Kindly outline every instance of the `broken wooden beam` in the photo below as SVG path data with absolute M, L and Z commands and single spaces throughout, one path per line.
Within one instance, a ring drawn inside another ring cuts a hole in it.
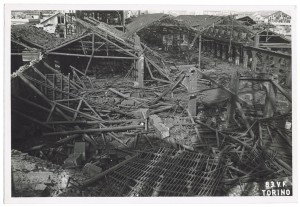
M 145 138 L 150 145 L 152 149 L 153 147 L 154 149 L 154 146 L 147 135 L 145 134 L 141 134 L 141 136 L 145 137 Z
M 105 128 L 91 129 L 76 130 L 68 131 L 56 132 L 48 133 L 44 133 L 43 136 L 48 136 L 65 135 L 77 134 L 92 133 L 99 133 L 119 131 L 125 131 L 130 130 L 141 129 L 145 127 L 142 125 L 132 125 L 130 126 L 112 127 Z
M 139 58 L 133 57 L 128 57 L 112 56 L 99 56 L 93 55 L 95 56 L 89 55 L 78 54 L 64 53 L 55 52 L 51 52 L 47 54 L 52 55 L 68 56 L 82 57 L 86 57 L 90 58 L 91 57 L 101 59 L 123 59 L 132 60 L 136 60 Z
M 24 102 L 36 107 L 37 108 L 41 109 L 45 111 L 50 112 L 50 109 L 38 104 L 31 101 L 27 99 L 26 99 L 14 94 L 11 94 L 13 98 L 15 98 L 19 100 L 24 101 Z
M 292 102 L 292 97 L 290 93 L 289 93 L 278 84 L 272 80 L 271 81 L 274 86 L 276 86 L 277 89 L 291 102 Z
M 52 128 L 44 123 L 32 117 L 20 112 L 16 110 L 12 109 L 12 112 L 31 121 L 40 125 L 48 129 L 52 130 Z
M 265 104 L 263 113 L 264 117 L 272 117 L 276 111 L 276 93 L 274 89 L 272 84 L 269 82 L 264 82 L 263 85 L 264 86 L 266 91 Z
M 70 87 L 70 85 L 74 88 L 78 89 L 76 87 L 83 89 L 83 88 L 74 82 L 75 81 L 70 80 L 69 74 L 68 77 L 64 76 L 63 77 L 66 82 L 68 82 L 68 87 Z M 42 60 L 41 62 L 42 62 L 44 66 L 50 70 L 55 74 L 61 74 L 60 72 L 53 68 L 48 64 Z M 70 67 L 72 67 L 71 65 Z
M 236 105 L 239 112 L 247 128 L 247 129 L 251 129 L 249 130 L 249 134 L 254 141 L 255 136 L 248 121 L 247 122 L 247 117 L 245 115 L 239 102 L 236 101 Z
M 173 83 L 171 81 L 163 80 L 164 79 L 155 78 L 152 73 L 150 66 L 147 59 L 145 59 L 146 67 L 147 68 L 150 75 L 152 79 L 160 82 L 171 83 Z
M 230 100 L 227 105 L 227 123 L 228 125 L 233 122 L 234 118 L 235 110 L 236 106 L 235 101 L 236 103 L 236 98 L 238 93 L 239 85 L 239 74 L 238 72 L 234 72 L 231 78 L 230 86 L 230 90 L 232 90 L 235 94 L 236 95 L 231 95 Z
M 120 96 L 125 99 L 129 99 L 134 101 L 138 104 L 142 103 L 134 98 L 127 96 L 116 90 L 112 88 L 109 88 L 108 90 Z
M 185 76 L 185 74 L 180 74 L 180 75 L 177 81 L 173 84 L 167 89 L 158 97 L 153 101 L 152 100 L 152 104 L 154 104 L 158 102 L 159 100 L 167 94 L 174 90 L 181 82 L 184 78 Z
M 86 76 L 88 70 L 94 55 L 95 47 L 95 35 L 96 34 L 92 33 L 92 53 L 89 60 L 85 70 L 84 75 Z
M 63 47 L 79 40 L 89 36 L 93 34 L 91 33 L 87 33 L 89 34 L 83 35 L 72 40 L 66 42 L 58 46 L 48 50 L 45 52 L 47 54 L 51 52 L 59 49 Z
M 202 125 L 215 132 L 218 133 L 224 137 L 224 138 L 227 137 L 241 144 L 249 149 L 251 149 L 253 148 L 249 145 L 240 140 L 235 137 L 228 135 L 225 134 L 221 132 L 216 129 L 213 128 L 202 122 L 198 120 L 195 120 L 195 122 Z
M 106 124 L 118 124 L 123 123 L 136 121 L 139 122 L 143 121 L 145 119 L 128 119 L 124 120 L 111 120 L 95 121 L 85 121 L 87 120 L 79 121 L 54 121 L 44 122 L 47 123 L 49 125 L 58 125 L 73 124 L 78 125 L 76 124 L 81 124 L 92 125 L 101 123 Z
M 27 85 L 35 92 L 43 99 L 51 106 L 52 106 L 55 104 L 50 100 L 40 91 L 28 80 L 25 78 L 21 72 L 17 72 L 19 78 L 20 77 L 21 80 Z M 69 117 L 62 112 L 61 110 L 57 109 L 57 112 L 61 114 L 65 119 L 69 120 Z
M 173 106 L 175 105 L 170 105 L 172 106 L 168 106 L 154 110 L 152 110 L 150 111 L 150 115 L 165 111 L 169 110 L 175 107 Z
M 203 144 L 203 141 L 201 137 L 198 129 L 197 126 L 194 126 L 195 131 L 197 135 L 197 137 L 201 144 L 202 142 Z M 194 124 L 195 124 L 194 118 L 192 116 L 189 110 L 188 109 L 186 110 L 190 119 L 193 125 Z

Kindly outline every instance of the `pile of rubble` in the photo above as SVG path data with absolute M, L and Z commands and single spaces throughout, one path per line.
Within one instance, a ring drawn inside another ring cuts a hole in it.
M 190 111 L 189 87 L 187 80 L 189 72 L 183 69 L 171 84 L 145 81 L 145 87 L 141 89 L 134 87 L 134 82 L 125 77 L 104 81 L 79 75 L 76 79 L 68 79 L 68 94 L 64 87 L 59 88 L 66 77 L 62 74 L 54 74 L 50 66 L 42 61 L 37 62 L 18 71 L 15 78 L 20 79 L 18 84 L 35 92 L 33 96 L 26 99 L 19 94 L 13 94 L 13 101 L 21 101 L 25 104 L 34 106 L 35 114 L 25 114 L 20 112 L 23 105 L 14 104 L 13 112 L 24 118 L 32 121 L 41 127 L 40 132 L 34 135 L 38 140 L 42 139 L 47 140 L 41 144 L 24 148 L 16 146 L 23 151 L 60 165 L 67 169 L 82 169 L 83 173 L 91 178 L 81 181 L 75 180 L 70 187 L 77 189 L 71 192 L 82 192 L 88 186 L 92 184 L 97 189 L 97 196 L 160 196 L 174 195 L 178 196 L 209 195 L 223 195 L 227 192 L 215 191 L 217 186 L 224 190 L 239 183 L 258 181 L 291 175 L 291 129 L 287 126 L 290 122 L 291 113 L 283 113 L 284 109 L 279 110 L 271 117 L 263 118 L 263 108 L 257 108 L 265 92 L 259 84 L 254 85 L 242 83 L 239 87 L 241 91 L 241 96 L 234 96 L 242 103 L 237 102 L 233 114 L 232 121 L 228 123 L 228 108 L 234 95 L 233 91 L 214 80 L 203 72 L 198 71 L 197 99 L 196 114 L 192 115 Z M 172 172 L 178 172 L 177 167 L 187 165 L 179 178 L 184 180 L 192 174 L 188 171 L 194 169 L 197 176 L 197 171 L 203 172 L 201 165 L 209 159 L 216 160 L 215 166 L 222 162 L 222 166 L 217 167 L 221 174 L 207 177 L 214 182 L 205 184 L 208 191 L 200 193 L 199 188 L 204 181 L 193 178 L 191 182 L 178 180 L 178 184 L 174 184 L 174 191 L 171 183 L 177 181 Z M 252 104 L 246 102 L 240 97 L 246 97 L 250 87 L 253 94 L 253 87 L 257 87 L 257 93 L 251 95 Z M 48 83 L 41 84 L 38 76 L 45 78 L 48 73 Z M 59 77 L 54 84 L 49 77 L 51 70 L 54 76 Z M 241 77 L 238 79 L 247 81 L 256 77 Z M 158 176 L 157 180 L 145 178 L 154 175 Z M 109 185 L 103 184 L 101 188 L 97 185 L 98 180 Z M 225 83 L 231 82 L 228 77 L 223 76 Z M 208 74 L 220 81 L 221 77 Z M 176 160 L 177 155 L 182 160 L 183 164 Z M 45 117 L 46 121 L 36 120 L 41 117 Z M 188 190 L 188 185 L 194 185 L 197 190 L 192 187 Z M 33 98 L 38 102 L 33 104 Z M 41 100 L 37 101 L 37 94 Z M 134 180 L 136 184 L 129 184 Z M 118 171 L 123 177 L 119 177 Z M 36 142 L 32 140 L 31 145 Z M 127 170 L 129 174 L 125 177 Z M 190 163 L 193 159 L 194 164 Z

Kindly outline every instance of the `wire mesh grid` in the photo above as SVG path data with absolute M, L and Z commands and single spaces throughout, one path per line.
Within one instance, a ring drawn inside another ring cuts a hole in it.
M 106 178 L 107 186 L 102 192 L 102 196 L 156 196 L 214 196 L 226 169 L 221 158 L 217 157 L 210 157 L 204 154 L 184 151 L 179 151 L 165 148 L 161 148 L 154 151 L 141 153 L 137 158 L 116 170 Z

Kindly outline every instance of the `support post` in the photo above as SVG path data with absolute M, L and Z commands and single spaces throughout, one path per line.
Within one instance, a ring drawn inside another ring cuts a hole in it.
M 53 100 L 56 100 L 56 95 L 55 91 L 56 83 L 56 76 L 57 75 L 53 74 Z
M 223 57 L 223 44 L 220 44 L 220 49 L 219 47 L 220 53 L 220 54 L 219 58 L 222 59 Z
M 276 110 L 276 95 L 275 91 L 273 87 L 273 84 L 269 82 L 266 82 L 263 84 L 266 90 L 265 104 L 264 109 L 264 116 L 265 118 L 272 117 L 274 114 Z
M 83 98 L 81 98 L 78 105 L 75 113 L 74 114 L 74 115 L 72 119 L 72 121 L 75 121 L 77 117 L 79 111 L 83 101 Z
M 251 70 L 255 72 L 256 71 L 257 63 L 257 55 L 256 57 L 257 51 L 252 51 L 254 50 L 251 51 L 252 55 L 252 59 Z
M 135 64 L 136 68 L 135 72 L 137 72 L 137 73 L 136 77 L 133 78 L 137 81 L 139 89 L 144 87 L 144 64 L 145 58 L 142 52 L 142 50 L 140 38 L 139 36 L 135 34 L 134 36 L 134 40 L 135 46 L 138 50 L 139 48 L 138 57 L 138 58 Z
M 210 57 L 212 54 L 212 43 L 214 42 L 210 41 L 208 43 L 208 51 L 207 52 Z
M 246 70 L 248 67 L 248 58 L 249 60 L 248 54 L 248 50 L 244 48 L 243 53 L 243 66 Z
M 235 47 L 235 65 L 239 65 L 240 63 L 240 47 L 238 46 L 239 47 Z
M 231 45 L 229 45 L 228 52 L 228 62 L 231 63 L 232 63 L 233 59 L 233 46 Z
M 139 59 L 136 62 L 136 64 L 137 74 L 138 72 L 137 77 L 138 87 L 141 88 L 145 87 L 144 86 L 144 62 L 145 60 L 144 55 L 140 55 Z
M 219 43 L 216 43 L 216 57 L 219 58 L 220 56 L 220 52 L 219 49 L 220 51 L 220 47 Z
M 257 59 L 257 51 L 253 51 L 253 50 L 251 51 L 252 55 L 252 61 L 251 70 L 255 72 L 256 70 L 258 60 Z M 254 47 L 257 48 L 259 47 L 259 36 L 257 33 L 255 36 L 254 43 Z
M 201 46 L 202 40 L 201 38 L 203 37 L 200 35 L 199 36 L 199 50 L 198 63 L 199 69 L 201 69 L 201 48 L 202 44 Z
M 189 85 L 188 90 L 189 94 L 188 109 L 192 116 L 196 116 L 197 114 L 197 108 L 196 104 L 197 102 L 196 95 L 194 94 L 197 89 L 197 70 L 196 70 L 192 68 L 189 71 Z
M 273 63 L 275 68 L 273 72 L 275 73 L 273 74 L 278 74 L 281 67 L 281 58 L 277 56 L 273 56 Z
M 207 42 L 204 41 L 202 45 L 203 45 L 203 52 L 205 52 L 206 54 L 207 50 Z
M 215 42 L 213 42 L 213 49 L 214 53 L 213 51 L 213 57 L 217 58 L 217 45 L 219 45 Z
M 227 125 L 228 125 L 233 122 L 234 118 L 234 112 L 236 108 L 236 100 L 237 102 L 236 96 L 233 95 L 231 95 L 230 99 L 227 106 L 227 115 L 228 113 L 227 120 Z M 234 72 L 232 75 L 230 86 L 230 90 L 236 95 L 237 95 L 238 90 L 239 86 L 239 76 L 238 72 Z
M 60 79 L 61 77 L 61 86 L 60 84 L 61 88 L 61 90 L 62 92 L 64 88 L 63 81 L 63 75 L 62 73 Z M 64 97 L 64 93 L 61 93 L 61 99 L 65 98 Z
M 267 64 L 269 59 L 267 54 L 262 54 L 262 61 L 263 65 L 262 72 L 265 73 L 267 72 L 266 68 L 267 70 L 267 65 L 269 64 Z
M 84 76 L 85 75 L 86 76 L 88 70 L 94 55 L 95 47 L 95 35 L 93 32 L 92 37 L 92 51 L 89 61 L 85 70 Z
M 291 65 L 291 60 L 287 60 L 287 71 L 286 82 L 285 83 L 288 88 L 291 88 L 292 84 L 291 71 L 292 70 Z
M 224 43 L 222 46 L 222 59 L 225 60 L 226 60 L 227 56 L 226 58 L 226 50 L 227 52 L 226 47 L 226 46 Z

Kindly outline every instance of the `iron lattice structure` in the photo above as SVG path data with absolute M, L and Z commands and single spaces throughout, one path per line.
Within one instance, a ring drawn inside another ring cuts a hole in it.
M 143 152 L 135 159 L 134 159 L 125 165 L 113 171 L 110 175 L 106 177 L 107 186 L 102 192 L 102 196 L 139 196 L 143 197 L 156 196 L 211 196 L 216 195 L 217 189 L 220 189 L 220 183 L 227 168 L 220 157 L 210 157 L 204 154 L 184 151 L 179 151 L 165 148 L 161 148 L 154 151 L 148 152 Z

